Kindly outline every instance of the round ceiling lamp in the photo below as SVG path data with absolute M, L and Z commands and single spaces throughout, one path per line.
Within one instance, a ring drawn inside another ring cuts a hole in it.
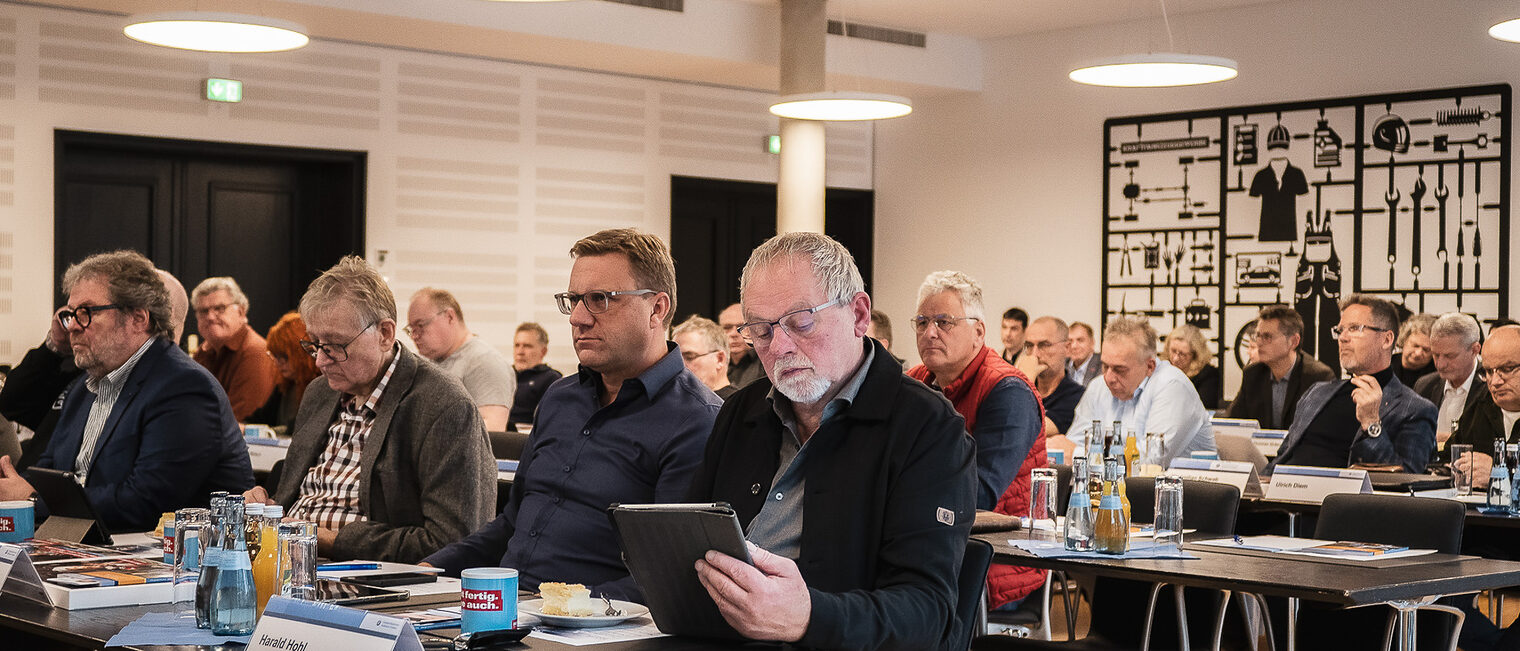
M 129 38 L 146 43 L 172 48 L 212 52 L 245 53 L 287 51 L 305 46 L 310 41 L 303 26 L 293 22 L 259 16 L 229 13 L 190 11 L 134 15 L 123 31 Z
M 833 91 L 827 92 L 797 94 L 781 96 L 769 109 L 772 114 L 785 118 L 824 121 L 857 121 L 895 118 L 909 114 L 912 110 L 910 100 L 904 97 L 877 93 Z
M 1236 61 L 1227 58 L 1173 53 L 1153 53 L 1128 55 L 1103 60 L 1073 70 L 1068 74 L 1071 80 L 1084 84 L 1115 87 L 1162 87 L 1192 85 L 1220 82 L 1235 78 L 1238 73 Z
M 1520 18 L 1517 18 L 1498 23 L 1490 27 L 1488 31 L 1489 35 L 1495 39 L 1512 42 L 1520 42 Z

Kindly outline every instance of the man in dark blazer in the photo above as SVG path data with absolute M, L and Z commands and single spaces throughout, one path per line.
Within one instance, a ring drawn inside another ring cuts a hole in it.
M 1430 346 L 1436 371 L 1420 378 L 1413 387 L 1415 392 L 1439 407 L 1436 428 L 1438 441 L 1444 441 L 1451 436 L 1453 426 L 1469 406 L 1476 404 L 1488 395 L 1479 358 L 1481 347 L 1481 330 L 1476 320 L 1470 315 L 1454 312 L 1440 316 L 1431 327 Z
M 1227 418 L 1256 419 L 1266 429 L 1285 429 L 1293 422 L 1298 400 L 1308 388 L 1316 383 L 1335 379 L 1335 373 L 1326 365 L 1298 350 L 1302 340 L 1303 320 L 1296 310 L 1283 305 L 1275 305 L 1261 309 L 1255 337 L 1258 361 L 1245 367 L 1240 387 L 1226 414 Z
M 293 439 L 272 501 L 261 487 L 247 492 L 248 499 L 283 504 L 291 517 L 316 522 L 319 554 L 337 560 L 357 558 L 413 563 L 489 521 L 496 501 L 496 470 L 482 416 L 459 380 L 396 342 L 396 302 L 382 275 L 359 257 L 348 256 L 311 283 L 299 306 L 310 340 L 300 342 L 323 374 L 308 386 L 293 427 Z
M 1097 340 L 1092 326 L 1082 322 L 1074 322 L 1069 326 L 1068 343 L 1069 357 L 1066 363 L 1067 376 L 1084 388 L 1092 379 L 1101 376 L 1101 359 L 1097 351 Z
M 1435 447 L 1435 406 L 1398 381 L 1391 367 L 1392 348 L 1398 324 L 1397 312 L 1391 303 L 1369 295 L 1353 294 L 1340 303 L 1340 323 L 1331 330 L 1338 340 L 1340 365 L 1353 375 L 1349 379 L 1315 384 L 1299 400 L 1296 416 L 1270 470 L 1278 464 L 1332 467 L 1346 467 L 1356 464 L 1394 465 L 1407 472 L 1423 472 Z
M 211 491 L 241 492 L 254 484 L 246 446 L 225 394 L 212 376 L 174 345 L 170 295 L 153 264 L 136 252 L 119 251 L 92 256 L 68 269 L 62 281 L 70 303 L 57 314 L 67 331 L 75 363 L 86 375 L 69 388 L 53 436 L 35 466 L 74 472 L 99 517 L 114 531 L 141 531 L 153 528 L 162 513 L 205 503 Z M 33 490 L 7 460 L 0 462 L 0 500 L 26 499 Z
M 1515 425 L 1520 419 L 1520 326 L 1504 326 L 1491 331 L 1489 338 L 1482 346 L 1483 361 L 1489 368 L 1481 384 L 1484 390 L 1480 398 L 1469 403 L 1459 418 L 1457 431 L 1451 437 L 1448 444 L 1471 444 L 1474 452 L 1471 459 L 1454 459 L 1453 463 L 1459 471 L 1472 472 L 1475 487 L 1487 487 L 1493 463 L 1492 454 L 1496 440 L 1504 440 L 1510 443 L 1520 442 L 1520 433 Z

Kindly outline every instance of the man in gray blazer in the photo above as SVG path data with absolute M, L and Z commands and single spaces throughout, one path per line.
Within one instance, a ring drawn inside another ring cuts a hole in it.
M 1441 315 L 1431 327 L 1430 344 L 1436 371 L 1421 377 L 1414 385 L 1415 392 L 1435 404 L 1439 410 L 1436 424 L 1437 440 L 1444 441 L 1452 435 L 1454 424 L 1468 408 L 1483 401 L 1489 394 L 1479 356 L 1482 347 L 1480 325 L 1471 315 L 1457 312 Z
M 471 397 L 457 379 L 397 343 L 396 302 L 384 279 L 360 257 L 348 256 L 311 283 L 299 306 L 310 339 L 300 342 L 323 374 L 308 387 L 294 423 L 293 440 L 273 499 L 258 487 L 245 494 L 250 498 L 284 505 L 290 517 L 318 523 L 318 553 L 336 560 L 356 558 L 413 563 L 491 520 L 496 494 L 495 467 L 483 421 Z

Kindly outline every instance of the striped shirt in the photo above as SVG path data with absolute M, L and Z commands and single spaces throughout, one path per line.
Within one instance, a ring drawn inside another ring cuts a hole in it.
M 99 379 L 87 378 L 85 388 L 96 396 L 90 408 L 82 437 L 81 445 L 76 457 L 74 473 L 80 483 L 85 484 L 100 437 L 127 380 L 138 362 L 156 339 L 150 336 L 129 359 L 119 367 Z
M 336 419 L 328 428 L 328 442 L 316 463 L 310 469 L 300 485 L 299 497 L 290 510 L 290 517 L 314 522 L 321 528 L 336 530 L 347 524 L 366 519 L 361 510 L 359 481 L 363 445 L 372 430 L 376 414 L 376 408 L 401 355 L 393 348 L 391 363 L 366 401 L 360 404 L 358 396 L 344 395 Z

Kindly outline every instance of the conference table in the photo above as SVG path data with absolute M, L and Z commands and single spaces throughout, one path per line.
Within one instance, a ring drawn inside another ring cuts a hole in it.
M 1447 554 L 1433 554 L 1402 559 L 1387 559 L 1355 564 L 1340 564 L 1280 554 L 1239 553 L 1196 545 L 1185 548 L 1198 559 L 1158 559 L 1040 558 L 1009 543 L 1024 532 L 976 533 L 975 537 L 993 544 L 994 562 L 1062 571 L 1072 574 L 1100 576 L 1315 601 L 1341 607 L 1422 604 L 1441 596 L 1482 591 L 1520 585 L 1520 562 Z M 1413 648 L 1414 612 L 1400 607 L 1399 649 L 1407 651 Z M 1288 649 L 1296 645 L 1290 632 Z

